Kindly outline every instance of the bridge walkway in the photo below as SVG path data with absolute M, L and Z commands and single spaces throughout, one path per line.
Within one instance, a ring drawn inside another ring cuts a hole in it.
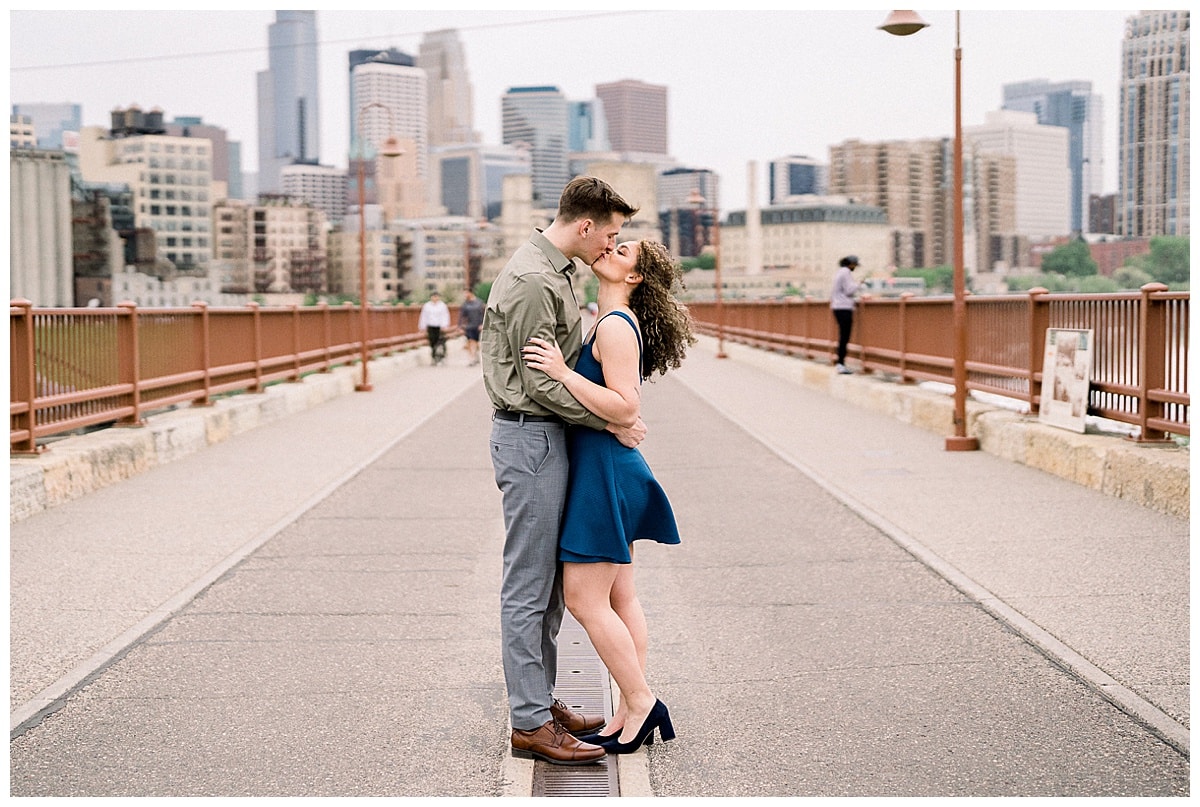
M 716 360 L 706 340 L 678 373 L 645 386 L 646 456 L 675 504 L 685 543 L 640 551 L 638 577 L 651 628 L 650 679 L 676 719 L 679 738 L 620 761 L 623 795 L 1181 795 L 1189 793 L 1189 522 L 981 452 L 945 453 L 939 436 L 831 398 L 738 359 Z M 10 547 L 10 788 L 12 795 L 529 795 L 534 771 L 509 756 L 496 603 L 503 525 L 486 447 L 490 420 L 478 371 L 454 351 L 447 367 L 410 360 L 368 393 L 342 395 L 11 525 Z

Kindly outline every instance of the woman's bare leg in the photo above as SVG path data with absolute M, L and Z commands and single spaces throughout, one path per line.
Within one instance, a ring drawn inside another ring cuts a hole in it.
M 633 565 L 620 565 L 610 596 L 610 602 L 614 610 L 628 629 L 633 640 L 640 666 L 644 675 L 646 670 L 647 658 L 648 633 L 644 614 L 634 586 Z M 601 733 L 607 736 L 613 735 L 625 726 L 626 716 L 625 703 L 623 699 L 618 704 L 613 716 Z
M 647 663 L 648 629 L 644 613 L 637 595 L 634 579 L 634 568 L 632 563 L 620 566 L 610 594 L 610 601 L 613 609 L 618 615 L 629 631 L 636 647 L 639 661 L 644 675 Z M 632 545 L 630 551 L 632 557 L 633 551 Z
M 633 622 L 642 625 L 643 647 L 642 658 L 630 629 L 614 609 L 612 599 L 614 589 L 623 569 L 631 576 L 632 565 L 604 563 L 563 563 L 564 594 L 567 607 L 585 629 L 595 649 L 621 690 L 622 727 L 628 727 L 628 736 L 621 737 L 623 742 L 631 742 L 657 700 L 646 683 L 643 671 L 644 645 L 644 617 Z

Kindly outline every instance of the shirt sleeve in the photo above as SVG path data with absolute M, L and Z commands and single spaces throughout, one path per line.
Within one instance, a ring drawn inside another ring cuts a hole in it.
M 839 290 L 846 298 L 853 298 L 854 294 L 858 291 L 859 284 L 853 278 L 851 271 L 844 266 L 837 277 Z
M 564 385 L 540 370 L 528 368 L 523 361 L 521 350 L 530 337 L 538 337 L 550 342 L 556 342 L 555 324 L 558 320 L 558 309 L 564 304 L 555 290 L 533 275 L 521 278 L 511 289 L 510 311 L 506 333 L 522 384 L 528 396 L 542 406 L 567 421 L 600 430 L 607 428 L 608 422 L 591 412 L 569 393 Z

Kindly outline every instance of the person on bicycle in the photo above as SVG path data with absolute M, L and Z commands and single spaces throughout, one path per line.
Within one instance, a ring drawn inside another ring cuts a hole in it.
M 446 351 L 445 344 L 442 334 L 443 329 L 450 327 L 450 314 L 447 306 L 441 299 L 440 293 L 436 290 L 431 293 L 430 298 L 423 306 L 419 317 L 418 328 L 426 331 L 433 364 L 438 365 L 444 359 Z

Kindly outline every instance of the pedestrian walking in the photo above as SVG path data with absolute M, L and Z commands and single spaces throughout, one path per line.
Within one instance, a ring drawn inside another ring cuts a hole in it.
M 853 273 L 859 265 L 859 259 L 854 254 L 841 258 L 834 280 L 830 300 L 830 306 L 838 327 L 838 338 L 835 367 L 839 374 L 848 374 L 852 372 L 845 364 L 847 349 L 850 338 L 855 307 L 855 299 L 861 284 L 854 279 Z
M 479 347 L 480 329 L 482 325 L 484 314 L 483 304 L 469 288 L 465 293 L 465 298 L 459 309 L 458 325 L 464 334 L 469 365 L 479 364 Z
M 566 605 L 587 632 L 591 642 L 621 691 L 619 709 L 603 730 L 582 739 L 615 754 L 630 754 L 649 741 L 656 729 L 664 742 L 676 736 L 667 708 L 653 693 L 645 678 L 648 641 L 647 622 L 634 585 L 633 542 L 640 539 L 678 545 L 680 538 L 670 502 L 639 450 L 621 445 L 612 434 L 583 427 L 568 427 L 569 479 L 559 547 Z M 568 367 L 556 343 L 534 337 L 523 351 L 528 365 L 549 374 L 592 412 L 612 422 L 630 422 L 641 415 L 640 385 L 645 378 L 680 366 L 688 346 L 695 343 L 688 311 L 670 292 L 681 271 L 663 244 L 645 240 L 620 244 L 613 253 L 601 256 L 592 267 L 599 280 L 597 319 L 574 369 Z
M 450 326 L 450 317 L 448 308 L 441 298 L 440 293 L 435 290 L 431 293 L 430 298 L 423 306 L 419 315 L 418 328 L 426 331 L 428 341 L 431 351 L 431 360 L 434 365 L 440 364 L 445 356 L 445 347 L 442 331 Z
M 618 425 L 588 411 L 561 383 L 524 364 L 520 350 L 533 336 L 555 342 L 573 367 L 582 347 L 580 306 L 571 284 L 575 258 L 589 265 L 614 248 L 621 227 L 637 210 L 600 179 L 580 176 L 565 186 L 554 221 L 519 247 L 493 283 L 485 309 L 480 345 L 485 387 L 494 408 L 490 447 L 497 486 L 501 490 L 506 531 L 501 588 L 502 657 L 509 700 L 512 755 L 563 765 L 591 764 L 605 758 L 603 747 L 580 742 L 575 735 L 594 733 L 604 725 L 604 717 L 578 715 L 552 696 L 557 674 L 557 638 L 564 610 L 558 549 L 559 527 L 565 501 L 568 472 L 566 422 L 615 433 L 623 445 L 637 447 L 646 432 L 640 417 Z

